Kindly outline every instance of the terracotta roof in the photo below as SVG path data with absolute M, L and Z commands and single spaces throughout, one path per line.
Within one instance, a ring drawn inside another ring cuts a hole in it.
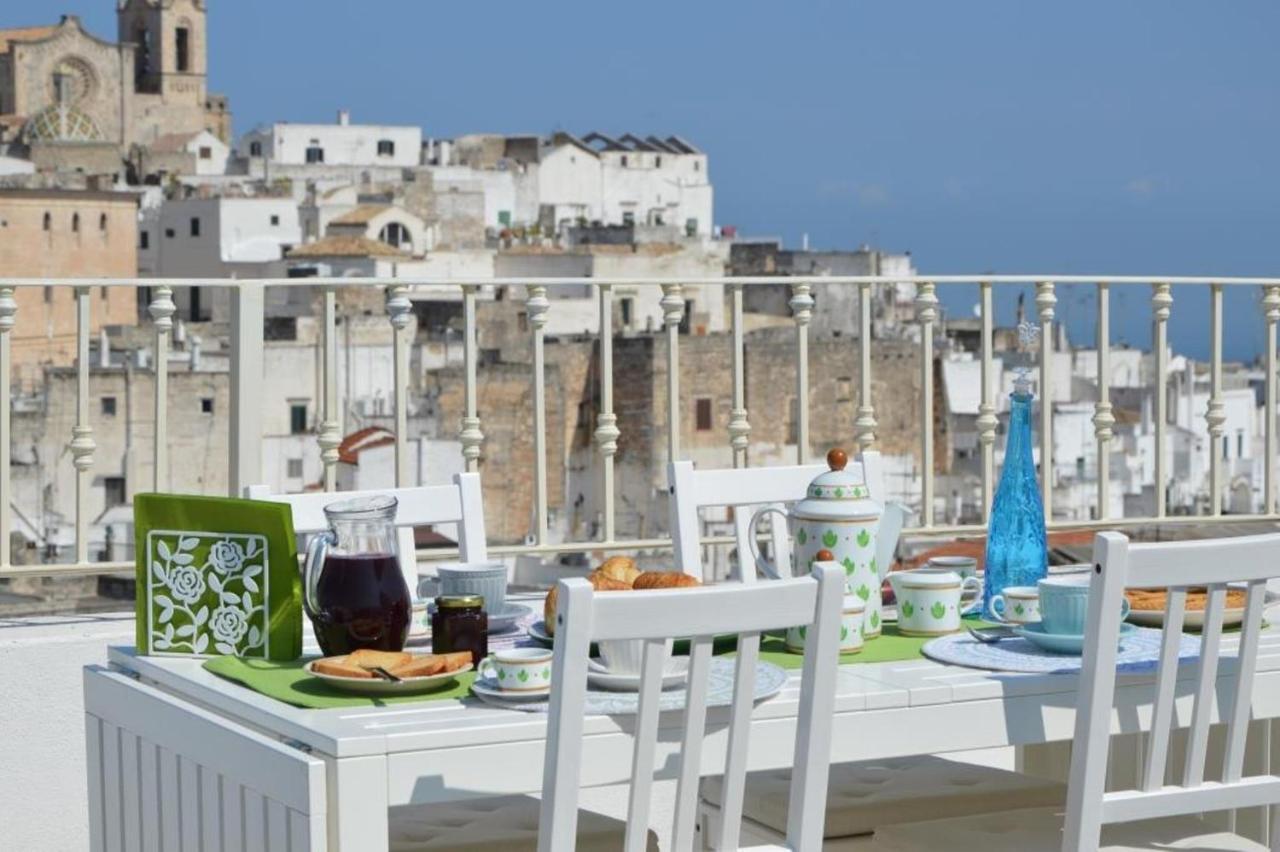
M 395 443 L 395 434 L 382 427 L 374 426 L 363 428 L 352 433 L 344 438 L 338 447 L 339 461 L 348 464 L 357 465 L 359 453 L 367 449 L 389 445 Z
M 0 53 L 8 52 L 13 42 L 37 41 L 48 37 L 54 34 L 59 27 L 56 25 L 41 26 L 20 28 L 0 29 Z
M 365 225 L 374 218 L 389 209 L 390 205 L 380 204 L 370 204 L 359 206 L 331 220 L 330 224 L 345 225 Z
M 321 257 L 407 257 L 405 253 L 385 243 L 361 236 L 341 235 L 329 235 L 315 242 L 295 247 L 289 251 L 287 257 L 292 258 Z

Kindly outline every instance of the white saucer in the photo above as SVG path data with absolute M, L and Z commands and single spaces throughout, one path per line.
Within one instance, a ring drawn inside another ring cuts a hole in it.
M 614 691 L 637 692 L 640 687 L 640 674 L 631 674 L 611 673 L 597 658 L 589 659 L 587 676 L 589 685 L 606 690 Z M 683 685 L 687 678 L 689 666 L 689 657 L 670 657 L 666 662 L 662 678 L 662 690 Z
M 357 694 L 376 695 L 405 695 L 426 691 L 439 686 L 472 669 L 470 663 L 455 671 L 428 676 L 405 678 L 399 681 L 390 681 L 379 678 L 355 678 L 338 676 L 314 671 L 312 667 L 315 661 L 311 661 L 303 668 L 308 674 L 344 691 Z
M 535 641 L 548 647 L 554 646 L 554 637 L 547 633 L 544 620 L 538 620 L 529 626 L 528 633 L 529 637 Z
M 545 700 L 551 692 L 549 687 L 543 689 L 517 692 L 500 689 L 495 678 L 477 678 L 471 685 L 471 691 L 485 699 L 520 703 Z

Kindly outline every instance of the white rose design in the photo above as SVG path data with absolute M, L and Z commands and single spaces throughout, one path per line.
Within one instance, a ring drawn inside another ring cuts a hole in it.
M 201 573 L 193 567 L 187 566 L 171 566 L 168 573 L 168 586 L 175 598 L 188 605 L 195 604 L 203 595 L 205 591 L 205 583 Z
M 249 629 L 249 625 L 244 613 L 238 608 L 223 606 L 215 609 L 209 620 L 210 628 L 218 641 L 225 642 L 234 646 L 238 643 Z
M 214 543 L 208 556 L 209 564 L 222 575 L 234 575 L 240 572 L 246 559 L 246 555 L 239 544 L 230 540 L 225 540 Z

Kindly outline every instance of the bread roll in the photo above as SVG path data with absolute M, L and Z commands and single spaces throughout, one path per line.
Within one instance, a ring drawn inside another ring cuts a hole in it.
M 614 556 L 607 560 L 594 572 L 618 581 L 623 582 L 630 586 L 641 573 L 631 557 L 623 556 Z
M 676 588 L 682 588 L 700 586 L 701 582 L 697 578 L 682 572 L 668 571 L 652 571 L 641 573 L 636 579 L 633 585 L 634 590 L 646 590 Z
M 365 669 L 348 662 L 346 655 L 316 660 L 312 665 L 312 671 L 332 676 L 365 679 L 374 678 L 373 674 Z
M 596 592 L 630 590 L 631 586 L 627 583 L 613 579 L 595 570 L 588 578 Z M 552 587 L 548 592 L 544 602 L 544 618 L 545 628 L 548 635 L 554 636 L 557 606 L 558 585 Z

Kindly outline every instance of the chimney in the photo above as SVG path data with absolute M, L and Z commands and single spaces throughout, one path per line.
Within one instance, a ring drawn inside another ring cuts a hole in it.
M 337 118 L 337 123 L 341 126 L 348 126 L 350 123 L 350 110 L 342 109 L 338 111 Z

